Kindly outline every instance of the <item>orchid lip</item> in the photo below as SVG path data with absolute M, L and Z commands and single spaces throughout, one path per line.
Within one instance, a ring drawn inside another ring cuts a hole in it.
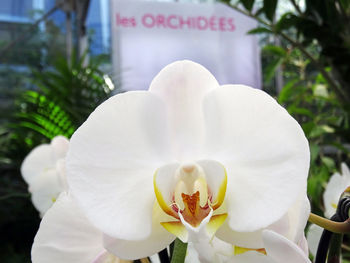
M 173 217 L 176 221 L 161 223 L 168 231 L 173 233 L 178 236 L 183 232 L 185 223 L 194 228 L 199 227 L 202 222 L 210 215 L 209 220 L 211 220 L 211 213 L 222 205 L 225 197 L 227 181 L 227 176 L 225 168 L 219 162 L 211 161 L 199 161 L 195 163 L 180 164 L 176 165 L 172 164 L 159 168 L 154 175 L 154 189 L 157 201 L 163 211 L 167 214 Z M 216 173 L 208 173 L 200 164 L 205 164 L 210 166 Z M 217 220 L 217 216 L 213 217 L 218 222 L 224 222 L 228 214 L 224 213 L 221 220 Z M 216 229 L 222 224 L 215 224 Z M 220 183 L 214 182 L 220 179 Z

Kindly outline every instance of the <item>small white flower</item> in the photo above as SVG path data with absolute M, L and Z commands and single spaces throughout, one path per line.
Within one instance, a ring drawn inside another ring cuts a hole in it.
M 73 136 L 67 158 L 68 182 L 72 193 L 88 218 L 95 227 L 106 233 L 104 237 L 105 247 L 119 257 L 132 259 L 141 258 L 129 244 L 138 243 L 143 257 L 151 255 L 166 247 L 176 236 L 187 242 L 199 237 L 192 234 L 200 231 L 201 226 L 211 238 L 219 227 L 225 227 L 233 233 L 236 244 L 246 242 L 245 235 L 238 233 L 258 231 L 281 219 L 301 195 L 306 196 L 306 183 L 309 165 L 309 152 L 308 143 L 299 124 L 271 97 L 263 91 L 240 85 L 228 85 L 220 86 L 212 75 L 200 65 L 189 61 L 180 61 L 169 65 L 160 72 L 152 82 L 149 91 L 128 92 L 114 96 L 99 106 Z
M 63 191 L 67 189 L 67 185 L 65 171 L 65 157 L 67 153 L 69 143 L 68 139 L 62 136 L 58 136 L 52 139 L 51 144 L 43 144 L 36 147 L 27 155 L 22 164 L 21 169 L 21 174 L 29 187 L 28 189 L 31 194 L 33 203 L 35 207 L 40 213 L 42 217 L 56 200 L 59 194 Z
M 345 163 L 341 163 L 341 174 L 337 173 L 333 174 L 330 178 L 323 195 L 323 200 L 325 208 L 325 215 L 327 218 L 331 218 L 336 212 L 338 202 L 341 195 L 346 189 L 346 188 L 350 186 L 350 173 L 349 169 Z

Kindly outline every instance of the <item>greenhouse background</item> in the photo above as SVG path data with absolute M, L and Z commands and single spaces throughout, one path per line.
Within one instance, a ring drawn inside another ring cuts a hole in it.
M 142 80 L 124 84 L 124 73 L 130 75 L 128 63 L 125 68 L 120 66 L 125 60 L 114 57 L 120 47 L 113 43 L 113 29 L 111 25 L 111 2 L 120 0 L 2 0 L 0 6 L 0 262 L 7 263 L 30 262 L 30 251 L 41 220 L 40 214 L 33 206 L 27 184 L 22 178 L 20 167 L 27 154 L 38 145 L 49 142 L 58 135 L 70 137 L 98 105 L 113 95 L 133 89 L 148 89 L 146 85 L 130 88 L 133 83 L 143 83 L 154 78 L 152 67 L 158 72 L 165 64 L 161 58 L 148 59 L 147 65 L 142 64 L 149 58 L 145 52 L 141 65 L 149 75 Z M 307 190 L 312 212 L 317 215 L 331 217 L 325 214 L 327 208 L 324 193 L 331 176 L 336 173 L 344 174 L 341 163 L 350 164 L 350 129 L 349 125 L 350 105 L 350 0 L 280 0 L 194 1 L 139 1 L 132 3 L 143 2 L 165 2 L 178 5 L 205 6 L 222 5 L 227 10 L 252 21 L 253 27 L 242 34 L 256 43 L 256 54 L 250 56 L 243 54 L 248 59 L 240 61 L 255 66 L 249 73 L 249 82 L 244 84 L 260 83 L 253 88 L 260 88 L 275 98 L 301 126 L 309 143 L 311 156 Z M 232 64 L 238 54 L 230 53 L 227 60 L 222 56 L 201 63 L 212 71 L 217 70 L 228 78 L 236 78 Z M 345 234 L 341 248 L 342 259 L 334 262 L 350 262 L 350 246 L 348 238 Z M 222 39 L 218 51 L 228 54 L 231 47 Z M 126 75 L 133 80 L 141 76 Z M 125 37 L 129 36 L 130 32 L 124 31 Z M 170 57 L 176 52 L 169 50 Z M 314 259 L 315 255 L 311 253 L 309 258 Z M 218 67 L 223 67 L 226 71 L 220 71 Z M 305 232 L 311 227 L 309 223 Z M 213 60 L 218 64 L 210 64 Z M 187 57 L 177 57 L 181 60 Z

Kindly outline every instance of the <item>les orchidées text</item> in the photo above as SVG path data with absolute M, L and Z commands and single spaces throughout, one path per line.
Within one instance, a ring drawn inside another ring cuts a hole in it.
M 144 27 L 149 28 L 167 28 L 176 30 L 177 29 L 187 29 L 206 30 L 228 32 L 233 32 L 235 29 L 234 19 L 230 17 L 218 17 L 214 16 L 208 17 L 202 16 L 188 17 L 184 17 L 180 15 L 167 15 L 159 14 L 155 15 L 147 13 L 143 15 L 141 19 L 141 23 Z M 123 16 L 118 13 L 116 15 L 116 22 L 117 26 L 126 27 L 136 27 L 138 23 L 135 17 L 129 17 Z

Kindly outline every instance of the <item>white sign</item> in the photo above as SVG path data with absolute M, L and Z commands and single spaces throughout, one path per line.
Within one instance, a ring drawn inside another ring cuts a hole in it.
M 220 84 L 245 84 L 257 88 L 261 88 L 260 58 L 257 37 L 245 34 L 249 30 L 257 27 L 257 23 L 253 20 L 222 4 L 202 4 L 180 3 L 149 2 L 111 0 L 112 7 L 111 12 L 112 46 L 114 74 L 121 83 L 121 89 L 126 90 L 148 89 L 150 83 L 154 76 L 166 65 L 177 60 L 188 59 L 202 64 L 216 77 Z

